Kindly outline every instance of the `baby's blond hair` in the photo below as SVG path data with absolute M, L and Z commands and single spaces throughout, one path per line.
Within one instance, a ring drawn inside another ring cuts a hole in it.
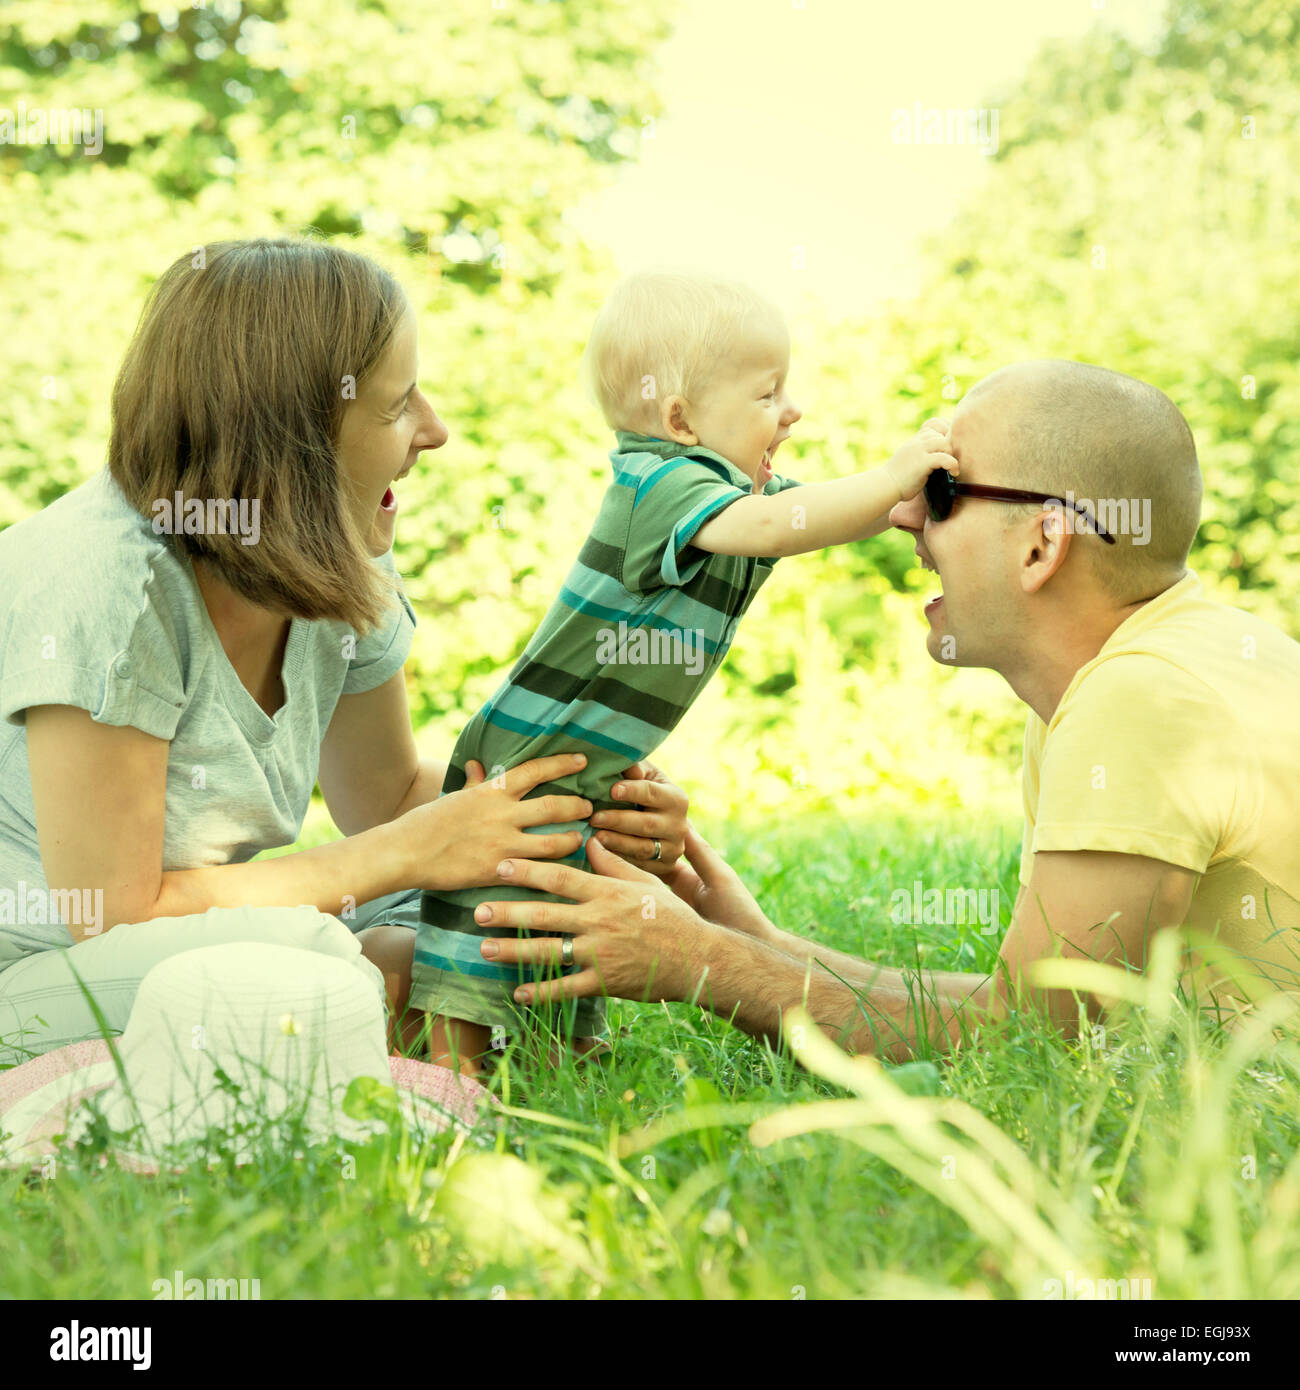
M 631 273 L 619 281 L 597 315 L 582 361 L 583 378 L 610 428 L 652 434 L 660 427 L 659 402 L 675 394 L 697 403 L 719 365 L 732 357 L 744 335 L 764 326 L 786 332 L 784 318 L 777 307 L 745 282 L 693 269 L 657 268 Z

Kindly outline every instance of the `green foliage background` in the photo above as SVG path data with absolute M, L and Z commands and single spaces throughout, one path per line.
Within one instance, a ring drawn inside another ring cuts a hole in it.
M 453 435 L 403 486 L 396 555 L 421 620 L 409 669 L 412 712 L 427 753 L 443 753 L 513 660 L 564 576 L 603 490 L 611 438 L 577 384 L 577 358 L 614 268 L 579 240 L 563 214 L 637 155 L 643 119 L 660 114 L 652 61 L 674 12 L 635 0 L 569 0 L 564 4 L 446 0 L 426 9 L 384 0 L 234 0 L 177 10 L 140 0 L 13 1 L 0 36 L 0 106 L 102 108 L 105 148 L 0 145 L 0 333 L 10 352 L 9 388 L 0 399 L 0 527 L 21 520 L 97 470 L 105 455 L 110 387 L 149 282 L 177 256 L 216 239 L 308 230 L 345 239 L 395 268 L 419 312 L 424 386 Z M 1300 161 L 1300 19 L 1287 0 L 1174 0 L 1163 39 L 1145 51 L 1108 32 L 1044 48 L 1016 90 L 986 94 L 1000 109 L 1000 142 L 986 187 L 925 250 L 929 271 L 919 298 L 865 321 L 796 320 L 792 371 L 805 412 L 783 466 L 805 481 L 878 464 L 917 425 L 1000 364 L 1045 355 L 1097 362 L 1152 380 L 1179 403 L 1194 428 L 1206 479 L 1204 521 L 1192 562 L 1212 590 L 1300 635 L 1294 608 L 1300 537 L 1292 507 L 1300 431 L 1295 235 Z M 890 537 L 782 563 L 752 609 L 724 670 L 657 758 L 706 814 L 788 815 L 864 801 L 1014 809 L 1021 709 L 997 676 L 936 668 L 924 651 L 919 576 L 904 538 Z

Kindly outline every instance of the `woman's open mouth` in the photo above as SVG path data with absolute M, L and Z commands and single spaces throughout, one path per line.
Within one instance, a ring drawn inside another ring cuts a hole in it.
M 395 514 L 398 509 L 398 503 L 391 484 L 380 503 L 380 510 L 387 514 Z M 410 473 L 415 463 L 411 462 L 394 478 L 394 483 L 400 481 Z

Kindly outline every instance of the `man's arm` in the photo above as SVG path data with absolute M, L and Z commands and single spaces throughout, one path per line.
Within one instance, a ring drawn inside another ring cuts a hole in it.
M 1049 1014 L 1071 1035 L 1077 1028 L 1077 1008 L 1073 991 L 1036 989 L 1029 978 L 1033 962 L 1049 958 L 1087 959 L 1144 969 L 1150 940 L 1157 931 L 1179 926 L 1186 920 L 1199 875 L 1195 871 L 1143 856 L 1097 851 L 1039 851 L 1034 855 L 1031 881 L 1019 896 L 1012 924 L 999 952 L 1004 969 L 998 991 Z M 1089 995 L 1084 1001 L 1090 1018 L 1102 1013 L 1102 1002 Z
M 730 1020 L 747 1033 L 776 1042 L 786 1011 L 801 1004 L 834 1041 L 851 1053 L 869 1053 L 900 1062 L 913 1057 L 923 1039 L 940 1052 L 958 1044 L 965 1032 L 981 1022 L 1004 1016 L 1006 1010 L 990 976 L 972 973 L 899 970 L 828 952 L 854 973 L 796 958 L 764 942 L 714 928 L 719 934 L 706 942 L 707 966 L 698 972 L 698 989 L 687 998 Z
M 941 1052 L 956 1046 L 974 1026 L 1006 1017 L 1014 1005 L 1038 1008 L 1070 1032 L 1078 1023 L 1072 991 L 1035 989 L 1026 977 L 1033 961 L 1061 955 L 1144 964 L 1149 933 L 1184 921 L 1197 876 L 1189 870 L 1139 856 L 1094 852 L 1038 852 L 1030 884 L 1019 893 L 1012 924 L 1001 946 L 999 974 L 899 970 L 831 952 L 824 965 L 790 954 L 760 936 L 705 920 L 662 884 L 619 860 L 592 840 L 587 849 L 595 874 L 525 861 L 513 861 L 510 881 L 576 900 L 572 903 L 494 902 L 482 923 L 574 932 L 581 972 L 553 982 L 524 986 L 514 996 L 522 1004 L 601 993 L 629 999 L 695 1001 L 757 1037 L 778 1038 L 785 1012 L 801 1003 L 833 1039 L 847 1050 L 902 1060 L 914 1055 L 924 1041 Z M 480 947 L 486 958 L 505 962 L 558 960 L 560 940 L 536 936 L 529 940 L 493 937 Z M 780 939 L 816 956 L 818 949 L 781 932 Z M 647 894 L 660 901 L 656 913 L 645 916 Z M 1099 1001 L 1088 1000 L 1090 1012 L 1100 1012 Z
M 512 860 L 503 865 L 505 881 L 573 901 L 542 901 L 532 898 L 481 904 L 475 913 L 479 924 L 530 929 L 531 939 L 496 935 L 479 944 L 485 960 L 556 964 L 562 942 L 545 934 L 552 930 L 573 933 L 579 972 L 556 980 L 520 985 L 513 998 L 523 1005 L 598 995 L 645 1001 L 673 1000 L 700 1004 L 755 1036 L 778 1039 L 787 1009 L 803 1004 L 832 1037 L 849 1049 L 906 1058 L 923 1034 L 943 1048 L 961 1036 L 961 1023 L 1001 1009 L 986 975 L 923 972 L 919 986 L 911 975 L 843 957 L 863 976 L 855 989 L 820 966 L 785 953 L 756 934 L 704 919 L 687 900 L 700 900 L 683 875 L 675 874 L 676 889 L 618 858 L 592 838 L 586 848 L 594 873 L 528 860 Z M 708 860 L 722 861 L 691 832 L 686 843 L 692 865 L 704 871 L 708 893 L 722 888 Z
M 1074 990 L 1035 988 L 1030 969 L 1036 961 L 1053 958 L 1084 959 L 1144 968 L 1151 935 L 1185 922 L 1198 878 L 1194 871 L 1142 856 L 1097 851 L 1040 851 L 1035 855 L 1031 882 L 1019 890 L 1011 925 L 999 951 L 1000 969 L 995 976 L 892 969 L 874 966 L 780 933 L 780 946 L 817 961 L 824 973 L 837 973 L 862 992 L 859 1022 L 848 1032 L 844 1002 L 828 987 L 819 992 L 809 992 L 809 1012 L 850 1052 L 873 1052 L 896 1059 L 909 1056 L 924 1037 L 940 1051 L 959 1042 L 964 1026 L 1004 1017 L 1015 1007 L 1034 1009 L 1051 1017 L 1068 1037 L 1078 1030 L 1078 1006 Z M 1102 1001 L 1088 994 L 1083 1001 L 1090 1018 L 1103 1013 Z

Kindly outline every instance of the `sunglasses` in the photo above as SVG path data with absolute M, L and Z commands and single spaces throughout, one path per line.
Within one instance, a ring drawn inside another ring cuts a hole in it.
M 929 474 L 924 491 L 929 516 L 936 521 L 944 521 L 950 516 L 955 498 L 962 496 L 1008 502 L 1050 502 L 1060 507 L 1068 505 L 1064 499 L 1056 495 L 991 486 L 960 483 L 947 470 L 935 469 Z M 1115 545 L 1115 537 L 1107 532 L 1096 519 L 1090 516 L 1081 503 L 1069 503 L 1073 510 L 1086 519 L 1091 527 L 1107 544 Z

